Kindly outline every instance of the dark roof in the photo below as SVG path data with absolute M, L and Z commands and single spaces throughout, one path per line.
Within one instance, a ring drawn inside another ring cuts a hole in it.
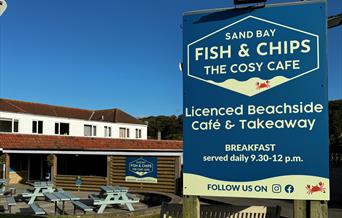
M 153 150 L 160 151 L 182 151 L 182 141 L 162 140 L 141 140 L 119 139 L 96 138 L 90 137 L 57 136 L 38 135 L 20 134 L 0 134 L 0 148 L 7 149 L 13 149 L 40 150 L 76 150 L 99 151 L 132 150 L 144 150 L 149 151 Z
M 68 118 L 72 118 L 86 120 L 98 121 L 113 122 L 125 123 L 136 124 L 144 124 L 143 122 L 130 115 L 119 109 L 97 110 L 87 110 L 83 109 L 66 107 L 49 105 L 45 104 L 35 103 L 15 100 L 5 99 L 0 99 L 0 111 L 12 112 L 39 115 L 51 116 Z

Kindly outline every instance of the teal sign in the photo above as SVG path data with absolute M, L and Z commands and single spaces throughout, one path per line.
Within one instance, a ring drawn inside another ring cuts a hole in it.
M 301 2 L 272 5 L 256 9 L 217 9 L 185 13 L 183 20 L 184 105 L 183 110 L 184 122 L 184 195 L 269 198 L 290 199 L 329 200 L 328 131 L 327 66 L 326 49 L 326 10 L 324 1 Z
M 157 158 L 155 157 L 127 157 L 126 160 L 126 175 L 125 180 L 128 182 L 138 182 L 153 183 L 157 183 Z

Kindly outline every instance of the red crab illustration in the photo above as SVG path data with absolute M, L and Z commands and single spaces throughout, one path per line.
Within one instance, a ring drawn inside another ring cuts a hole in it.
M 256 89 L 257 89 L 260 90 L 258 89 L 269 88 L 270 86 L 270 81 L 268 80 L 264 82 L 263 83 L 259 82 L 256 83 Z
M 320 192 L 325 193 L 324 183 L 323 182 L 319 182 L 318 185 L 313 186 L 307 185 L 306 188 L 308 190 L 307 193 L 309 194 L 313 194 L 315 192 Z

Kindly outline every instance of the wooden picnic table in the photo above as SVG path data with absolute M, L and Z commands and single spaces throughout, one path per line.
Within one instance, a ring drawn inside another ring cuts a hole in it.
M 44 197 L 45 192 L 46 193 L 50 193 L 54 192 L 55 188 L 54 190 L 53 186 L 51 182 L 47 182 L 43 181 L 41 182 L 35 182 L 34 184 L 33 191 L 28 193 L 24 193 L 23 192 L 22 197 L 26 198 L 30 198 L 28 202 L 28 204 L 33 204 L 37 197 Z
M 73 201 L 80 200 L 80 198 L 76 196 L 72 195 L 73 194 L 66 192 L 62 191 L 60 192 L 44 193 L 44 195 L 47 199 L 55 204 L 55 216 L 57 212 L 57 207 L 58 207 L 57 203 L 60 202 L 62 202 L 62 215 L 64 215 L 65 209 L 65 201 Z
M 89 197 L 93 199 L 93 205 L 100 205 L 99 209 L 98 209 L 97 213 L 103 213 L 105 209 L 108 205 L 118 204 L 122 205 L 126 205 L 127 207 L 130 211 L 134 211 L 134 209 L 132 205 L 132 203 L 137 203 L 139 202 L 139 198 L 138 198 L 134 195 L 128 193 L 128 188 L 124 187 L 116 186 L 101 186 L 100 188 L 101 190 L 100 195 L 97 197 L 93 195 L 89 195 L 91 196 Z

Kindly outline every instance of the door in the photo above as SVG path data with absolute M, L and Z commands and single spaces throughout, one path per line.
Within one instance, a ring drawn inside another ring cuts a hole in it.
M 47 155 L 30 155 L 29 160 L 29 180 L 32 181 L 39 181 L 46 180 L 46 176 L 48 172 L 47 157 Z

